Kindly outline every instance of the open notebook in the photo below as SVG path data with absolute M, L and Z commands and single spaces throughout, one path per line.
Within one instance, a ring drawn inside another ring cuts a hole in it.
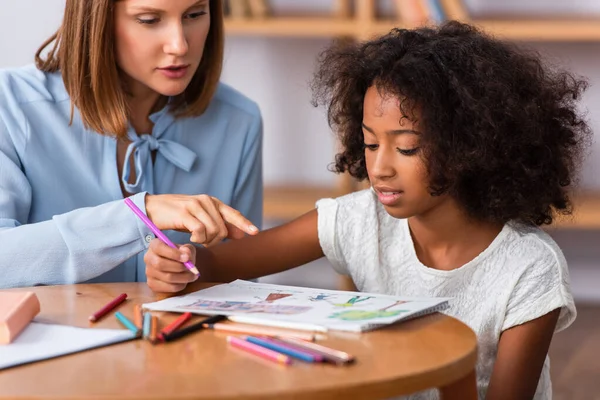
M 58 357 L 79 352 L 135 339 L 136 337 L 131 331 L 124 329 L 101 329 L 81 328 L 71 326 L 31 322 L 12 344 L 0 345 L 0 370 L 34 362 Z
M 144 304 L 142 308 L 159 311 L 188 312 L 206 315 L 248 316 L 273 320 L 312 324 L 335 330 L 359 332 L 375 329 L 383 326 L 441 310 L 447 307 L 449 298 L 410 298 L 358 292 L 327 290 L 257 283 L 238 280 L 231 283 L 219 285 L 189 294 L 170 298 L 156 302 Z

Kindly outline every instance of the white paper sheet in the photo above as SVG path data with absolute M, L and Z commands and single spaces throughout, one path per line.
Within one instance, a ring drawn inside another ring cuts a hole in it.
M 158 311 L 187 312 L 206 315 L 249 316 L 265 319 L 317 325 L 328 329 L 358 332 L 379 328 L 386 325 L 444 309 L 447 305 L 449 298 L 418 298 L 400 297 L 368 293 L 329 290 L 256 283 L 237 280 L 231 283 L 219 285 L 182 296 L 172 297 L 156 302 L 144 304 L 142 308 Z
M 11 367 L 36 361 L 44 360 L 93 348 L 100 347 L 129 340 L 135 336 L 131 331 L 123 329 L 100 329 L 82 328 L 70 326 L 31 322 L 12 344 L 0 345 L 0 370 Z

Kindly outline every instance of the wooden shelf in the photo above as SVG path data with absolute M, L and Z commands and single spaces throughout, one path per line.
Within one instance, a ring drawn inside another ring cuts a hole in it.
M 274 187 L 265 187 L 264 194 L 264 218 L 270 220 L 289 221 L 306 213 L 315 208 L 316 201 L 323 198 L 334 198 L 343 195 L 342 191 L 324 187 L 298 186 L 287 187 L 278 186 Z
M 278 186 L 276 187 L 266 187 L 264 193 L 264 218 L 270 220 L 289 221 L 315 208 L 316 201 L 323 198 L 334 198 L 345 194 L 342 190 L 323 187 L 299 186 L 288 187 Z M 589 230 L 600 229 L 600 193 L 585 192 L 575 196 L 574 201 L 575 210 L 574 215 L 558 218 L 548 229 L 574 229 Z
M 593 42 L 600 41 L 600 19 L 572 19 L 568 20 L 491 20 L 471 21 L 486 31 L 505 39 L 524 41 L 550 41 L 561 42 L 582 41 Z
M 567 228 L 574 229 L 591 230 L 600 229 L 600 192 L 584 192 L 575 196 L 573 201 L 574 207 L 574 215 L 558 218 L 556 222 L 549 227 L 549 229 L 559 228 L 562 229 Z
M 367 24 L 351 19 L 342 19 L 330 17 L 279 17 L 259 19 L 225 19 L 225 30 L 230 35 L 245 35 L 279 37 L 348 37 L 362 39 L 387 33 L 394 27 L 406 27 L 401 22 L 387 21 L 375 21 Z M 480 27 L 489 33 L 508 40 L 531 41 L 558 41 L 562 42 L 577 41 L 600 41 L 600 19 L 574 19 L 570 20 L 479 20 L 467 21 Z
M 253 19 L 237 19 L 225 18 L 225 30 L 228 35 L 250 35 L 276 37 L 342 37 L 346 36 L 353 37 L 357 34 L 357 26 L 354 20 L 346 20 L 327 17 L 318 18 L 314 17 L 279 17 L 275 18 Z

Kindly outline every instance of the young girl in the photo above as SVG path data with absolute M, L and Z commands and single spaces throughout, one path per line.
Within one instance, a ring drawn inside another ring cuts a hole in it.
M 262 218 L 262 126 L 260 112 L 256 104 L 228 86 L 219 83 L 223 57 L 222 0 L 67 0 L 62 26 L 40 49 L 36 58 L 36 65 L 0 71 L 0 276 L 0 287 L 96 281 L 146 281 L 143 253 L 154 236 L 123 202 L 123 197 L 130 197 L 161 229 L 167 230 L 173 242 L 214 244 L 226 236 L 239 236 L 241 232 L 230 228 L 234 225 L 247 233 L 257 232 L 250 220 L 259 225 Z M 248 215 L 249 221 L 230 207 Z
M 330 123 L 339 133 L 344 150 L 336 158 L 335 169 L 369 181 L 372 188 L 335 199 L 319 200 L 317 209 L 287 224 L 244 239 L 219 245 L 207 250 L 184 246 L 175 251 L 155 240 L 146 255 L 147 273 L 165 282 L 176 282 L 186 272 L 177 260 L 183 253 L 194 257 L 205 281 L 220 281 L 256 277 L 279 272 L 325 256 L 339 273 L 350 275 L 360 291 L 397 295 L 453 297 L 450 308 L 444 312 L 468 324 L 479 336 L 477 379 L 481 399 L 551 399 L 551 387 L 547 352 L 554 331 L 565 329 L 577 315 L 570 291 L 567 264 L 557 244 L 537 226 L 551 223 L 556 213 L 570 212 L 568 192 L 591 131 L 575 108 L 586 83 L 569 74 L 545 68 L 539 59 L 468 26 L 453 21 L 438 28 L 396 30 L 378 39 L 355 46 L 333 47 L 324 53 L 314 84 L 317 102 L 327 104 Z M 166 286 L 151 286 L 159 291 Z

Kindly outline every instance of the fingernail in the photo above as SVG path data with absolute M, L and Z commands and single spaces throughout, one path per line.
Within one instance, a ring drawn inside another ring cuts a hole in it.
M 189 261 L 189 255 L 186 253 L 181 253 L 180 257 L 180 261 L 182 262 L 186 262 Z
M 249 228 L 250 231 L 253 232 L 257 232 L 259 231 L 257 227 L 253 225 L 250 225 Z

